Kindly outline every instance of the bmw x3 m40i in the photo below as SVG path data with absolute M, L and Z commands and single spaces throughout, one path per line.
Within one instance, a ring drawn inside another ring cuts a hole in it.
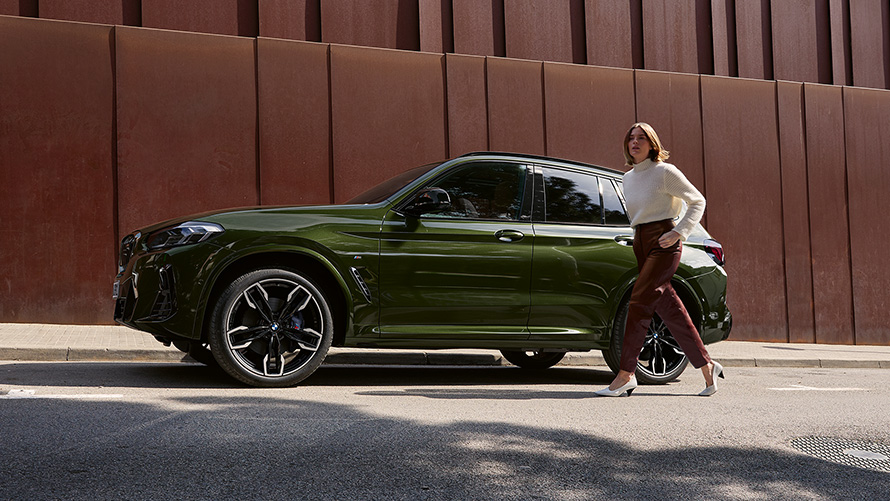
M 114 284 L 115 320 L 173 345 L 206 363 L 218 363 L 230 376 L 253 386 L 289 386 L 306 378 L 321 364 L 331 346 L 422 349 L 459 348 L 499 349 L 507 360 L 523 368 L 547 368 L 559 362 L 568 351 L 601 350 L 612 371 L 617 371 L 628 301 L 638 271 L 631 245 L 633 232 L 625 212 L 620 172 L 575 162 L 536 156 L 485 152 L 411 169 L 341 205 L 242 208 L 195 215 L 160 223 L 129 234 L 121 240 L 119 270 Z M 726 339 L 731 329 L 722 248 L 700 225 L 687 241 L 673 282 L 706 344 Z M 675 379 L 688 365 L 683 352 L 656 315 L 650 328 L 636 372 L 641 382 L 664 383 Z

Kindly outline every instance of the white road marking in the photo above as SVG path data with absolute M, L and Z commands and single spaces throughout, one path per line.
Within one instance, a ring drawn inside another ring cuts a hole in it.
M 789 387 L 777 388 L 769 388 L 770 390 L 781 391 L 865 391 L 865 388 L 824 388 L 812 387 L 801 385 L 794 384 Z
M 123 394 L 79 394 L 37 395 L 35 390 L 11 389 L 5 394 L 0 394 L 0 399 L 51 399 L 74 400 L 86 399 L 90 400 L 123 398 Z

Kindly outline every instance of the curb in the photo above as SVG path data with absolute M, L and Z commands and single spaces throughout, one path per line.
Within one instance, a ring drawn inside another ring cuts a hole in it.
M 381 365 L 404 366 L 511 366 L 499 353 L 489 350 L 477 352 L 417 351 L 397 350 L 332 348 L 323 362 L 324 365 Z M 175 349 L 114 349 L 92 348 L 0 348 L 0 360 L 16 362 L 136 362 L 161 363 L 196 363 L 192 358 Z M 796 368 L 877 368 L 890 369 L 890 360 L 869 360 L 769 358 L 727 358 L 719 359 L 725 367 Z M 564 367 L 607 366 L 600 352 L 585 353 L 570 353 L 557 365 Z

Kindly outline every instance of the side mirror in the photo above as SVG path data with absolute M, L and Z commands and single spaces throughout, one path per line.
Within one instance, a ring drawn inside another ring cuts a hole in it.
M 425 214 L 441 212 L 451 207 L 451 201 L 450 196 L 445 190 L 438 188 L 425 188 L 418 192 L 410 203 L 401 210 L 407 215 L 417 217 Z

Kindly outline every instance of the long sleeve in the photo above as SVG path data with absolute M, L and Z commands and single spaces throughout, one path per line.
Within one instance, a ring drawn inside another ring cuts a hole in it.
M 705 199 L 702 195 L 688 179 L 684 176 L 682 172 L 674 166 L 669 164 L 665 164 L 664 175 L 664 184 L 663 188 L 665 193 L 684 201 L 687 203 L 687 210 L 683 218 L 679 221 L 674 229 L 681 237 L 685 241 L 696 225 L 701 219 L 705 209 L 706 203 Z

